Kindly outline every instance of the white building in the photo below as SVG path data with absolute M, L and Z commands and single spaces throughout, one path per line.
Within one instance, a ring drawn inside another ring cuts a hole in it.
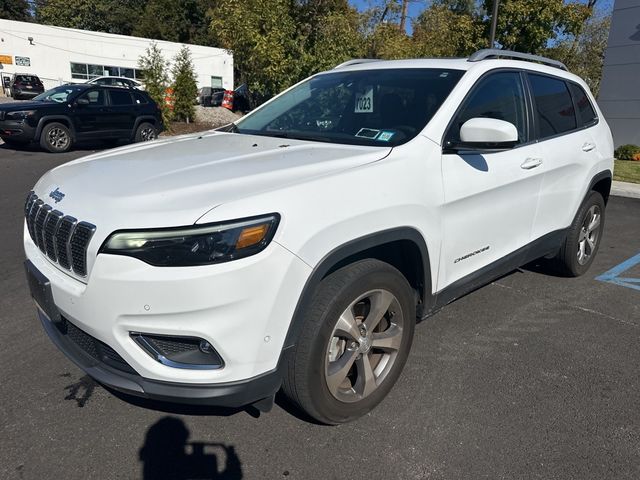
M 37 75 L 43 82 L 46 89 L 68 82 L 82 82 L 88 79 L 104 75 L 121 76 L 140 79 L 142 74 L 138 68 L 138 58 L 145 53 L 152 40 L 143 38 L 20 22 L 0 19 L 0 76 L 9 76 L 14 73 L 29 73 Z M 187 45 L 190 49 L 199 87 L 210 86 L 233 89 L 233 56 L 223 49 L 194 45 Z M 183 44 L 163 41 L 156 41 L 167 61 L 171 61 Z

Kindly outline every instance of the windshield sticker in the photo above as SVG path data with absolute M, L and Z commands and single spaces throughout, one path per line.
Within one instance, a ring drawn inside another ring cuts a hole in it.
M 380 130 L 366 128 L 362 128 L 354 135 L 357 137 L 365 138 L 370 139 L 376 139 L 376 138 L 380 132 Z
M 355 97 L 355 113 L 373 113 L 373 87 L 366 87 L 366 90 L 363 92 L 357 93 Z
M 387 142 L 390 141 L 395 134 L 395 132 L 391 131 L 382 131 L 376 139 L 376 140 L 381 141 Z

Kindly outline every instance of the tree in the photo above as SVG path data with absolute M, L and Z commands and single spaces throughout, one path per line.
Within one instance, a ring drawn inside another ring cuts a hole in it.
M 9 20 L 28 21 L 32 20 L 31 13 L 31 9 L 28 0 L 0 0 L 0 18 Z
M 118 34 L 131 35 L 133 31 L 135 23 L 140 16 L 145 5 L 145 0 L 35 0 L 35 20 L 40 23 L 64 27 Z
M 529 53 L 538 53 L 544 49 L 548 43 L 563 35 L 570 35 L 576 31 L 584 19 L 584 5 L 577 3 L 564 3 L 564 0 L 500 0 L 500 8 L 497 22 L 496 41 L 505 49 L 514 50 Z M 493 5 L 493 0 L 483 0 L 484 11 L 491 12 Z M 488 39 L 489 22 L 488 18 L 485 22 L 485 34 Z
M 292 13 L 292 4 L 290 0 L 246 0 L 242 2 L 235 0 L 219 0 L 211 11 L 211 32 L 218 45 L 234 53 L 234 65 L 236 77 L 240 83 L 246 83 L 252 91 L 263 97 L 274 95 L 293 83 L 299 76 L 300 67 L 292 52 L 299 51 L 295 37 L 296 27 Z
M 413 30 L 413 39 L 417 56 L 424 57 L 438 57 L 443 56 L 448 57 L 467 56 L 484 45 L 486 41 L 483 35 L 484 28 L 481 18 L 459 6 L 463 2 L 456 2 L 453 9 L 439 2 L 441 4 L 434 4 L 420 14 L 414 23 Z
M 161 50 L 155 42 L 152 42 L 145 52 L 145 55 L 138 58 L 138 66 L 144 73 L 144 80 L 145 88 L 148 93 L 161 109 L 164 123 L 168 128 L 171 117 L 171 113 L 165 101 L 165 96 L 168 85 L 168 78 L 167 71 L 168 65 L 162 54 Z
M 195 109 L 193 103 L 197 93 L 197 86 L 194 69 L 189 48 L 184 45 L 174 58 L 172 70 L 173 78 L 173 90 L 174 102 L 173 117 L 177 120 L 183 120 L 188 123 L 195 119 Z
M 184 43 L 207 43 L 208 31 L 207 9 L 212 5 L 212 1 L 198 0 L 147 0 L 144 9 L 134 30 L 134 35 L 149 38 Z

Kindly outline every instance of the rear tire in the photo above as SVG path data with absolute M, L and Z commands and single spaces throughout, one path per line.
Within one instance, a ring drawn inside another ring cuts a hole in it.
M 146 122 L 142 122 L 136 130 L 135 136 L 134 138 L 136 143 L 154 140 L 158 138 L 158 133 L 156 128 L 153 124 Z
M 68 127 L 61 123 L 53 122 L 44 126 L 40 135 L 40 145 L 43 149 L 52 153 L 63 153 L 68 151 L 72 145 L 72 138 L 71 133 Z
M 403 275 L 391 265 L 372 259 L 366 259 L 339 269 L 321 281 L 303 315 L 302 332 L 293 351 L 288 357 L 283 382 L 283 389 L 288 398 L 302 410 L 321 423 L 330 424 L 346 423 L 364 415 L 378 405 L 391 389 L 400 375 L 409 353 L 414 333 L 416 308 L 413 290 Z
M 566 238 L 558 254 L 553 260 L 554 265 L 563 275 L 574 277 L 582 275 L 589 269 L 597 253 L 601 241 L 605 218 L 605 205 L 603 197 L 600 193 L 592 191 L 583 202 L 579 209 L 569 230 Z

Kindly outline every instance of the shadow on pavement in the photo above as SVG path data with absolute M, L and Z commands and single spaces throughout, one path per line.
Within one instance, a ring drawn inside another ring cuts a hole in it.
M 188 442 L 190 433 L 183 421 L 175 417 L 167 416 L 161 419 L 150 427 L 147 432 L 144 444 L 139 451 L 139 458 L 143 465 L 143 480 L 149 480 L 218 479 L 233 480 L 242 478 L 242 469 L 240 460 L 233 446 L 221 443 L 199 442 Z

